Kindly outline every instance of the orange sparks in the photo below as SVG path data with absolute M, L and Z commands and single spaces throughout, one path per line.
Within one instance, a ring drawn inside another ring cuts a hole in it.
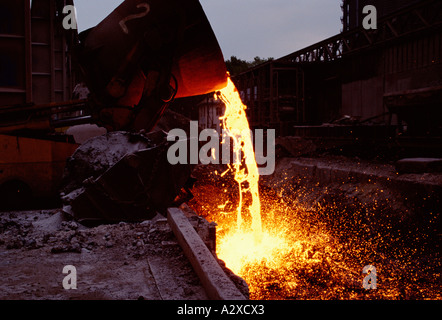
M 259 173 L 253 146 L 253 138 L 246 115 L 246 109 L 233 82 L 228 78 L 227 86 L 216 95 L 225 105 L 225 113 L 221 118 L 225 134 L 223 144 L 233 147 L 234 159 L 225 172 L 212 172 L 219 180 L 232 172 L 239 191 L 239 202 L 236 208 L 230 205 L 236 202 L 236 196 L 230 197 L 230 182 L 210 188 L 205 185 L 194 187 L 194 194 L 204 200 L 196 202 L 199 212 L 218 224 L 217 231 L 217 256 L 226 263 L 227 267 L 246 281 L 249 287 L 250 299 L 307 299 L 311 298 L 332 299 L 340 298 L 355 299 L 370 297 L 403 297 L 403 286 L 389 288 L 385 279 L 383 291 L 368 293 L 362 291 L 354 284 L 360 282 L 362 288 L 362 268 L 367 256 L 378 256 L 376 240 L 360 238 L 358 233 L 351 237 L 345 237 L 345 242 L 341 243 L 340 236 L 347 230 L 354 232 L 354 215 L 349 216 L 336 234 L 324 220 L 330 213 L 346 215 L 345 208 L 341 210 L 336 203 L 323 205 L 315 200 L 314 207 L 309 203 L 303 205 L 303 199 L 318 187 L 293 189 L 287 176 L 283 178 L 285 186 L 277 193 L 265 192 L 259 193 Z M 363 206 L 359 209 L 365 216 L 368 210 L 378 211 L 376 198 L 373 207 Z M 299 195 L 288 201 L 284 199 L 282 189 Z M 431 290 L 419 293 L 434 295 Z M 396 268 L 408 268 L 404 266 L 392 266 L 396 273 Z

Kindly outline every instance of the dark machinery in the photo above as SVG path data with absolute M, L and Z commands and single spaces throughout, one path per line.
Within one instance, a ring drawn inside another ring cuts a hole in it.
M 89 100 L 92 118 L 110 131 L 117 131 L 89 141 L 78 149 L 68 161 L 65 179 L 67 185 L 64 190 L 65 210 L 80 220 L 103 220 L 110 221 L 147 219 L 159 212 L 164 214 L 190 177 L 193 168 L 189 165 L 171 165 L 166 158 L 168 145 L 165 134 L 160 132 L 141 134 L 136 132 L 150 132 L 174 98 L 203 94 L 223 88 L 226 84 L 227 74 L 223 56 L 215 36 L 198 0 L 126 0 L 104 20 L 94 28 L 80 34 L 80 42 L 76 55 L 86 83 L 91 93 Z M 90 154 L 97 151 L 96 147 L 104 148 L 101 152 L 114 159 L 99 170 L 92 170 L 98 159 Z
M 0 131 L 4 151 L 15 155 L 13 164 L 4 166 L 0 160 L 0 173 L 16 176 L 13 171 L 7 173 L 5 168 L 15 168 L 17 172 L 22 169 L 21 160 L 25 137 L 43 139 L 29 144 L 34 154 L 39 154 L 38 148 L 54 138 L 55 128 L 63 128 L 77 124 L 94 123 L 106 127 L 108 135 L 90 139 L 71 154 L 76 145 L 71 143 L 63 154 L 70 155 L 66 164 L 61 191 L 65 211 L 79 220 L 134 221 L 153 217 L 157 212 L 165 214 L 168 207 L 174 204 L 179 193 L 188 183 L 192 170 L 191 165 L 171 165 L 167 160 L 167 150 L 171 143 L 167 141 L 165 133 L 161 131 L 151 132 L 171 102 L 176 98 L 204 94 L 223 88 L 227 81 L 227 73 L 222 53 L 212 29 L 198 0 L 125 0 L 111 14 L 95 27 L 81 33 L 74 49 L 74 60 L 90 93 L 88 99 L 32 105 L 1 107 Z M 41 189 L 42 178 L 33 178 L 36 189 Z
M 220 89 L 226 85 L 226 69 L 222 53 L 210 25 L 198 0 L 126 0 L 104 20 L 94 28 L 80 34 L 81 44 L 77 51 L 78 61 L 88 87 L 92 93 L 91 102 L 96 119 L 111 130 L 151 130 L 169 104 L 174 98 L 204 94 Z

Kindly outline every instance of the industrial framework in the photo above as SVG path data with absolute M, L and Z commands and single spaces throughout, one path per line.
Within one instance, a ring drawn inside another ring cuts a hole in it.
M 344 29 L 345 31 L 339 34 L 280 58 L 277 60 L 297 63 L 318 62 L 327 62 L 342 58 L 350 54 L 357 53 L 378 46 L 394 41 L 396 41 L 407 36 L 415 37 L 421 32 L 429 31 L 440 27 L 442 22 L 441 15 L 442 3 L 432 0 L 428 1 L 419 1 L 411 6 L 406 6 L 383 17 L 378 22 L 377 30 L 367 30 L 363 28 L 359 20 L 359 24 L 352 24 L 351 29 L 349 25 L 345 24 Z M 356 15 L 356 12 L 344 10 L 349 4 L 356 1 L 351 1 L 345 0 L 342 6 L 344 11 L 344 16 L 348 16 L 352 14 Z M 384 3 L 379 1 L 366 1 L 372 3 L 376 3 L 375 7 L 380 7 L 376 2 Z
M 441 99 L 442 3 L 434 0 L 414 1 L 397 1 L 396 6 L 388 5 L 381 1 L 369 1 L 373 5 L 378 8 L 378 24 L 376 30 L 365 30 L 362 26 L 362 8 L 368 1 L 346 0 L 342 3 L 343 14 L 343 32 L 337 35 L 275 60 L 264 63 L 238 75 L 234 79 L 249 110 L 249 116 L 252 127 L 268 127 L 276 129 L 279 135 L 298 135 L 306 137 L 317 137 L 344 136 L 353 129 L 323 127 L 328 123 L 334 123 L 341 119 L 351 119 L 353 124 L 364 125 L 363 132 L 374 137 L 388 137 L 398 132 L 415 137 L 442 136 L 440 103 Z M 371 128 L 367 128 L 366 124 L 372 124 Z
M 64 6 L 73 4 L 73 0 L 47 0 L 33 1 L 25 0 L 17 1 L 0 1 L 0 106 L 22 105 L 31 103 L 38 104 L 43 104 L 66 101 L 72 98 L 72 93 L 77 80 L 75 70 L 73 66 L 71 53 L 73 46 L 77 41 L 77 31 L 73 29 L 65 30 L 62 26 L 63 15 L 62 11 Z

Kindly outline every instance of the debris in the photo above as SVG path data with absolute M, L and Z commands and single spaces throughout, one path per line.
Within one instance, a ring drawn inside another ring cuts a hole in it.
M 114 243 L 111 241 L 106 241 L 105 246 L 106 248 L 110 248 L 114 246 Z
M 61 191 L 66 195 L 62 198 L 66 206 L 65 211 L 81 222 L 90 221 L 142 221 L 153 218 L 158 212 L 165 215 L 166 211 L 191 175 L 193 165 L 171 165 L 167 159 L 167 152 L 169 144 L 163 131 L 157 131 L 146 135 L 123 132 L 112 132 L 100 137 L 90 139 L 78 149 L 68 161 L 64 178 L 65 184 Z
M 60 210 L 52 210 L 42 214 L 38 211 L 20 212 L 11 215 L 0 212 L 0 271 L 3 280 L 0 284 L 0 299 L 95 299 L 98 294 L 106 299 L 137 299 L 140 295 L 149 300 L 162 298 L 155 294 L 158 279 L 154 278 L 147 264 L 148 259 L 152 258 L 166 275 L 162 280 L 165 284 L 173 282 L 183 289 L 179 294 L 180 300 L 207 299 L 202 286 L 167 224 L 158 228 L 154 222 L 147 220 L 140 223 L 130 223 L 104 224 L 93 227 L 87 227 L 77 222 L 78 229 L 72 230 L 70 216 L 64 216 Z M 81 273 L 81 298 L 75 291 L 65 291 L 60 283 L 54 283 L 55 274 L 62 276 L 61 267 L 69 263 L 74 264 Z M 31 287 L 38 283 L 42 289 L 37 292 Z M 28 227 L 31 220 L 33 227 Z M 48 224 L 51 220 L 55 225 Z M 148 233 L 153 228 L 154 232 Z M 26 236 L 22 231 L 27 231 Z

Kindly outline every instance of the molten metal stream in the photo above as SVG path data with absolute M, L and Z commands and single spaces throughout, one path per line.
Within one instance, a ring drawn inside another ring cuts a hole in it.
M 221 90 L 218 96 L 223 103 L 225 104 L 226 108 L 224 116 L 220 118 L 223 122 L 223 126 L 226 133 L 233 139 L 233 149 L 235 157 L 233 168 L 235 173 L 234 177 L 238 184 L 239 188 L 240 201 L 238 206 L 237 221 L 237 228 L 240 232 L 242 225 L 242 194 L 250 192 L 252 198 L 252 202 L 248 209 L 252 218 L 251 228 L 257 242 L 261 241 L 262 235 L 261 208 L 258 185 L 259 181 L 259 174 L 254 152 L 251 132 L 245 111 L 247 107 L 242 102 L 238 92 L 235 86 L 229 76 L 227 86 Z M 246 182 L 248 183 L 248 187 L 242 186 Z M 243 153 L 243 159 L 240 158 Z
M 219 92 L 217 96 L 225 105 L 225 114 L 220 118 L 223 122 L 223 128 L 227 134 L 233 141 L 234 163 L 229 167 L 234 173 L 234 178 L 239 187 L 239 202 L 237 210 L 236 228 L 229 228 L 229 232 L 222 238 L 220 246 L 218 248 L 218 254 L 234 272 L 240 273 L 243 267 L 251 263 L 258 263 L 263 260 L 273 260 L 272 255 L 276 249 L 280 249 L 285 241 L 281 238 L 263 229 L 261 217 L 261 204 L 259 192 L 259 173 L 254 151 L 253 146 L 252 135 L 245 111 L 247 107 L 242 102 L 239 94 L 234 84 L 229 77 L 227 86 Z M 243 217 L 243 196 L 248 194 L 251 198 L 251 202 L 247 207 L 251 220 L 251 224 L 245 225 Z

